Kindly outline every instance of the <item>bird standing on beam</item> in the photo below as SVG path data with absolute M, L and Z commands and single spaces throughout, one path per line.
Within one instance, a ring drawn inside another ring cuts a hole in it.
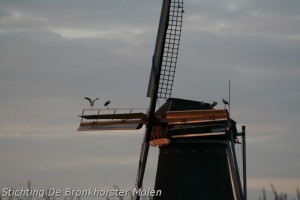
M 110 100 L 109 100 L 105 102 L 104 106 L 108 109 L 110 108 L 108 107 L 111 102 Z
M 224 103 L 225 109 L 227 104 L 229 107 L 229 102 L 224 99 L 222 99 L 222 102 Z
M 91 98 L 85 97 L 84 99 L 88 100 L 90 103 L 90 107 L 93 108 L 94 106 L 95 101 L 96 101 L 100 98 L 97 98 L 93 100 L 89 99 Z

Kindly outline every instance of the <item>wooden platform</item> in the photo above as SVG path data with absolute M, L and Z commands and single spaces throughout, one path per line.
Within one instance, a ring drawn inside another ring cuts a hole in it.
M 143 124 L 148 124 L 148 118 L 146 113 L 140 112 L 133 112 L 133 109 L 112 109 L 108 110 L 92 109 L 86 109 L 88 110 L 83 110 L 82 115 L 78 116 L 82 118 L 78 131 L 117 130 L 130 130 L 142 128 Z M 176 126 L 185 124 L 186 125 L 190 124 L 191 125 L 196 124 L 197 127 L 201 126 L 201 124 L 207 126 L 207 124 L 219 122 L 223 125 L 228 119 L 228 114 L 227 110 L 221 109 L 211 109 L 209 110 L 202 110 L 172 111 L 168 111 L 163 115 L 157 115 L 156 117 L 158 125 L 156 126 L 165 125 L 163 126 L 172 125 Z

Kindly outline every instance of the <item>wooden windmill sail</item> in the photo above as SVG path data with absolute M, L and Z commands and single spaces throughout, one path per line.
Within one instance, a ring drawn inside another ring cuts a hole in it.
M 136 189 L 142 188 L 143 179 L 150 145 L 160 147 L 160 152 L 156 178 L 155 189 L 162 190 L 162 196 L 153 197 L 157 200 L 197 199 L 214 200 L 224 199 L 229 200 L 246 200 L 246 180 L 242 186 L 238 169 L 235 151 L 235 143 L 239 136 L 245 136 L 245 131 L 238 134 L 235 121 L 230 118 L 226 109 L 214 109 L 210 103 L 182 99 L 170 98 L 171 96 L 180 44 L 183 13 L 183 0 L 163 0 L 161 14 L 154 53 L 147 94 L 150 99 L 149 109 L 84 109 L 81 115 L 81 121 L 78 131 L 123 130 L 139 129 L 146 124 L 145 133 L 141 147 L 140 156 L 136 180 Z M 157 98 L 167 99 L 164 105 L 156 109 Z M 135 199 L 139 200 L 140 196 L 136 193 Z

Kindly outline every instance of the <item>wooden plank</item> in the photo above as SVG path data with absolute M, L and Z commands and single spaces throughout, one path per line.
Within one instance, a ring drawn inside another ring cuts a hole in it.
M 78 126 L 80 127 L 76 130 L 79 131 L 99 131 L 116 130 L 136 130 L 141 128 L 142 126 L 142 124 L 113 124 L 111 125 L 98 125 L 82 126 Z
M 147 123 L 143 120 L 112 120 L 110 121 L 94 121 L 82 122 L 81 121 L 80 126 L 90 126 L 97 125 L 99 126 L 104 125 L 102 126 L 109 125 L 126 124 L 143 124 Z
M 210 116 L 212 117 L 214 116 L 218 118 L 220 117 L 225 118 L 223 117 L 227 118 L 228 117 L 228 113 L 226 109 L 212 109 L 208 110 L 197 110 L 173 111 L 167 111 L 166 113 L 167 119 L 185 118 L 189 118 L 206 117 Z
M 238 187 L 237 178 L 235 175 L 234 165 L 233 163 L 233 159 L 231 155 L 232 152 L 227 148 L 226 150 L 228 163 L 229 167 L 230 175 L 231 175 L 231 179 L 233 186 L 235 198 L 238 199 L 238 196 L 240 196 Z
M 166 119 L 165 121 L 169 124 L 167 125 L 185 124 L 199 123 L 210 122 L 215 122 L 228 120 L 225 118 L 216 119 L 204 118 L 183 118 L 181 119 L 176 119 L 170 120 Z
M 104 114 L 88 115 L 84 115 L 78 116 L 86 119 L 142 119 L 146 118 L 147 115 L 143 113 L 123 113 L 119 114 Z
M 176 135 L 170 136 L 173 138 L 184 138 L 193 137 L 197 137 L 212 136 L 221 135 L 225 135 L 225 132 L 217 132 L 213 133 L 202 133 L 196 134 L 198 133 L 192 134 L 188 134 Z
M 170 111 L 166 112 L 166 119 L 162 119 L 161 122 L 164 122 L 170 124 L 177 124 L 192 123 L 209 122 L 220 121 L 224 121 L 228 119 L 228 114 L 227 110 L 215 110 L 211 109 L 213 110 L 199 110 L 179 111 Z

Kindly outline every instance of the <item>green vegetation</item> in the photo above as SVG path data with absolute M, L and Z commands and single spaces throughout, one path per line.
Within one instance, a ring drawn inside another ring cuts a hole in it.
M 282 193 L 277 192 L 273 184 L 271 184 L 271 188 L 274 196 L 274 200 L 288 200 L 288 196 L 287 193 L 284 193 L 280 192 Z M 266 190 L 263 187 L 262 192 L 262 197 L 259 197 L 259 200 L 267 200 Z M 300 196 L 299 187 L 296 192 L 298 193 L 296 193 L 297 195 L 297 200 L 300 200 Z M 293 200 L 295 200 L 294 198 Z

